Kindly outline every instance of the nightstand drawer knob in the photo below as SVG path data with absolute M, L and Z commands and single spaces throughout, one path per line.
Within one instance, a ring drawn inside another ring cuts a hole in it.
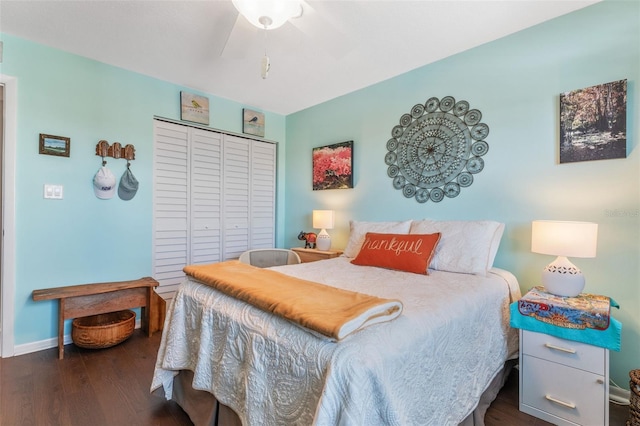
M 604 384 L 604 380 L 600 379 L 598 379 L 595 381 L 599 384 Z
M 576 407 L 576 405 L 572 403 L 569 403 L 559 400 L 548 395 L 545 395 L 545 398 L 550 401 L 557 404 L 573 409 L 577 408 Z
M 567 353 L 574 354 L 576 353 L 576 350 L 573 349 L 560 347 L 546 342 L 544 346 L 548 348 Z

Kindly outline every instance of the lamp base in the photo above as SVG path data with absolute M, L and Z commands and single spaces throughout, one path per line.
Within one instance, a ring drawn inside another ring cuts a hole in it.
M 542 274 L 542 283 L 548 293 L 565 297 L 573 297 L 577 296 L 583 291 L 585 284 L 585 278 L 581 271 L 564 256 L 558 256 L 554 261 L 545 268 Z
M 323 251 L 327 251 L 330 249 L 331 243 L 331 238 L 324 228 L 317 236 L 316 241 L 316 248 L 319 250 Z

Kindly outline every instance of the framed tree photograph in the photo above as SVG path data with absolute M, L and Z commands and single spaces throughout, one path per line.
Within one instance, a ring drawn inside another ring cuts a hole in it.
M 41 154 L 57 156 L 70 157 L 70 138 L 66 137 L 57 136 L 44 134 L 39 134 L 39 153 Z
M 607 159 L 626 158 L 626 125 L 627 79 L 562 93 L 560 97 L 560 163 L 564 163 Z
M 312 162 L 313 190 L 342 189 L 353 188 L 353 140 L 315 148 L 312 151 Z

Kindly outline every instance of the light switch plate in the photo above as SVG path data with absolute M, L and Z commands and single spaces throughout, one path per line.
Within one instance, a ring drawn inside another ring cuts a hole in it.
M 44 194 L 43 194 L 45 199 L 63 199 L 63 185 L 44 184 Z

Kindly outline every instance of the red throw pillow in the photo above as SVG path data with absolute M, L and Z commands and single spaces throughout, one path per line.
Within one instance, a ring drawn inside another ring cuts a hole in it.
M 391 234 L 367 233 L 359 253 L 350 263 L 363 266 L 372 266 L 409 272 L 421 274 L 428 274 L 428 267 L 434 254 L 441 235 L 440 233 L 428 234 Z

